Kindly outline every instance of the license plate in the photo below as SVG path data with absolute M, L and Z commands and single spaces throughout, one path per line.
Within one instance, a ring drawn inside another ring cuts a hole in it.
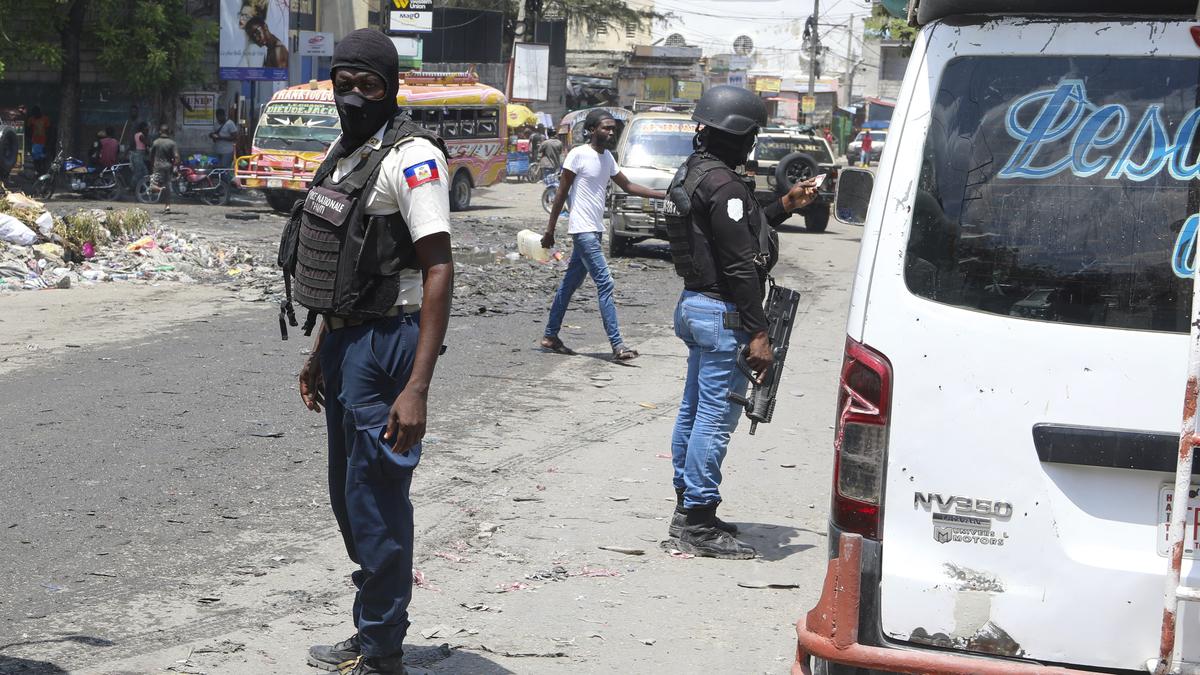
M 1187 514 L 1184 520 L 1184 553 L 1186 558 L 1196 558 L 1197 534 L 1200 529 L 1200 512 L 1197 508 L 1200 504 L 1200 486 L 1193 484 L 1190 488 L 1190 498 L 1187 505 Z M 1158 502 L 1158 516 L 1157 549 L 1160 556 L 1168 556 L 1168 524 L 1174 501 L 1174 484 L 1168 484 L 1161 487 Z
M 267 187 L 276 189 L 281 188 L 283 183 L 281 179 L 267 179 Z

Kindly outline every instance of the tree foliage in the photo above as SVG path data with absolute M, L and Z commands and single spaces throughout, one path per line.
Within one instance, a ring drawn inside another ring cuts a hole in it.
M 66 26 L 70 3 L 59 0 L 0 0 L 0 55 L 0 78 L 5 71 L 5 66 L 10 69 L 25 63 L 41 63 L 51 67 L 61 67 L 64 57 L 61 45 L 61 32 Z
M 878 39 L 888 39 L 900 41 L 908 45 L 912 44 L 916 37 L 917 30 L 903 19 L 895 18 L 882 5 L 878 4 L 873 7 L 872 15 L 864 21 L 864 26 L 868 34 Z
M 510 18 L 506 38 L 510 39 L 522 4 L 527 17 L 537 17 L 543 19 L 564 19 L 573 27 L 594 27 L 604 23 L 617 29 L 633 22 L 642 27 L 657 19 L 665 18 L 669 15 L 655 11 L 652 4 L 647 4 L 645 8 L 635 8 L 621 0 L 447 0 L 445 6 L 485 10 L 502 11 Z
M 219 28 L 215 22 L 193 18 L 187 13 L 187 0 L 97 0 L 95 34 L 101 47 L 98 57 L 100 66 L 124 83 L 130 92 L 139 96 L 154 94 L 207 79 L 203 64 L 204 53 L 217 40 Z

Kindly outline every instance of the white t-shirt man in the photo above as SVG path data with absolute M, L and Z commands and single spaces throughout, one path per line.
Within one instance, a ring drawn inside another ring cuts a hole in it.
M 365 215 L 389 215 L 398 212 L 402 214 L 414 243 L 424 237 L 441 232 L 450 233 L 449 172 L 444 155 L 434 144 L 423 138 L 408 138 L 392 149 L 382 162 L 376 182 L 365 203 Z M 402 270 L 399 274 L 399 292 L 396 305 L 417 308 L 422 304 L 423 280 L 420 270 Z M 338 162 L 332 176 L 336 182 L 353 170 L 364 156 L 380 145 L 386 128 L 386 124 L 356 152 L 352 152 Z
M 600 155 L 589 145 L 582 145 L 573 149 L 567 156 L 562 168 L 576 174 L 570 195 L 569 234 L 605 231 L 604 221 L 605 203 L 609 180 L 620 172 L 620 168 L 612 154 L 607 149 Z

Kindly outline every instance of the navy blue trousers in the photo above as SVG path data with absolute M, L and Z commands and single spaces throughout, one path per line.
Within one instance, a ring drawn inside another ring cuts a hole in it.
M 414 524 L 409 494 L 413 470 L 420 460 L 420 445 L 403 454 L 392 453 L 390 442 L 383 440 L 390 408 L 410 377 L 419 331 L 419 314 L 406 314 L 328 332 L 323 338 L 319 356 L 323 375 L 328 433 L 329 487 L 332 507 L 351 560 L 359 566 L 351 575 L 357 590 L 352 613 L 364 656 L 383 657 L 400 654 L 409 624 L 407 609 L 411 598 Z

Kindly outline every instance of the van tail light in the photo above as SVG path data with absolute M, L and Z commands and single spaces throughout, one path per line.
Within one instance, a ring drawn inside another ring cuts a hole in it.
M 879 540 L 881 513 L 880 509 L 889 432 L 890 400 L 892 373 L 890 364 L 884 356 L 848 337 L 841 372 L 835 438 L 835 457 L 831 521 L 841 530 L 859 534 L 868 539 Z

